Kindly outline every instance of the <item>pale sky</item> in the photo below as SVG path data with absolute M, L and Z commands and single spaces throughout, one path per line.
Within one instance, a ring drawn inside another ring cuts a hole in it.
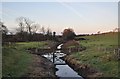
M 2 5 L 2 12 L 2 20 L 6 26 L 11 30 L 9 31 L 14 31 L 14 29 L 18 27 L 17 25 L 16 18 L 21 16 L 26 17 L 27 17 L 33 21 L 34 21 L 46 27 L 46 28 L 48 27 L 52 29 L 52 31 L 56 31 L 58 35 L 59 34 L 66 28 L 73 28 L 76 34 L 89 33 L 95 33 L 98 31 L 104 32 L 107 31 L 113 30 L 113 29 L 118 27 L 118 3 L 116 2 L 60 2 L 57 0 L 59 2 L 3 2 Z

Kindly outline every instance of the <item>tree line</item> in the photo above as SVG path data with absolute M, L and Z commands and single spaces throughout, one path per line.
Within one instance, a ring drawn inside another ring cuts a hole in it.
M 1 28 L 0 26 L 0 30 L 2 33 L 2 40 L 3 44 L 5 42 L 20 42 L 35 41 L 40 41 L 51 40 L 55 40 L 55 36 L 56 32 L 52 32 L 52 30 L 48 27 L 49 28 L 45 28 L 43 25 L 42 27 L 37 23 L 36 23 L 28 18 L 24 17 L 20 17 L 16 19 L 17 25 L 18 23 L 18 28 L 16 28 L 16 33 L 14 34 L 8 30 L 7 26 L 2 22 L 0 22 Z
M 73 40 L 74 39 L 76 35 L 73 29 L 71 28 L 64 29 L 62 33 L 62 36 L 58 35 L 60 36 L 57 35 L 56 37 L 56 32 L 51 32 L 53 31 L 49 28 L 45 28 L 44 26 L 41 26 L 37 23 L 36 23 L 28 18 L 24 17 L 20 17 L 16 19 L 17 25 L 18 23 L 18 28 L 16 28 L 16 33 L 14 34 L 8 30 L 7 26 L 5 26 L 5 24 L 1 22 L 0 21 L 1 28 L 0 28 L 1 30 L 0 31 L 2 31 L 2 43 L 9 42 L 22 42 L 37 41 L 42 41 L 51 40 L 59 42 L 65 42 L 71 40 Z

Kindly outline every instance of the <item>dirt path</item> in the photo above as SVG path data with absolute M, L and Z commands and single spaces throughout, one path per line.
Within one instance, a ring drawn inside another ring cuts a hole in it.
M 45 58 L 38 55 L 34 55 L 33 53 L 33 60 L 31 65 L 29 66 L 28 73 L 25 73 L 27 74 L 23 76 L 28 77 L 42 77 L 40 78 L 45 77 L 50 77 L 51 78 L 55 77 L 55 73 L 53 72 L 55 72 L 55 68 L 52 62 L 51 62 Z

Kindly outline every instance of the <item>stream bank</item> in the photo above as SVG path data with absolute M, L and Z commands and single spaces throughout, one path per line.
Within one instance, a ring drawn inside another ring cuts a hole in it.
M 43 57 L 38 55 L 32 54 L 33 58 L 32 62 L 28 69 L 28 73 L 27 73 L 22 77 L 27 77 L 32 79 L 35 78 L 39 78 L 37 79 L 42 78 L 45 79 L 43 78 L 55 79 L 56 77 L 54 71 L 55 73 L 55 67 L 53 63 L 47 59 Z
M 62 58 L 63 57 L 67 54 L 65 54 L 61 52 L 63 51 L 59 50 L 54 51 L 54 54 L 53 52 L 49 53 L 45 53 L 43 54 L 39 52 L 37 53 L 33 51 L 36 51 L 32 49 L 30 53 L 33 55 L 33 59 L 32 63 L 29 68 L 29 74 L 28 72 L 25 76 L 24 74 L 24 77 L 28 77 L 32 78 L 36 77 L 41 78 L 58 79 L 72 78 L 77 79 L 75 78 L 79 79 L 83 79 L 80 75 L 79 76 L 77 72 L 76 72 L 68 65 L 67 64 Z M 58 47 L 59 49 L 59 46 Z
M 56 75 L 58 76 L 56 77 L 70 77 L 73 75 L 70 75 L 72 71 L 73 72 L 72 74 L 74 73 L 73 77 L 78 77 L 78 76 L 85 79 L 97 79 L 94 77 L 100 77 L 102 74 L 97 71 L 89 66 L 78 62 L 75 58 L 71 57 L 70 54 L 66 53 L 67 54 L 69 54 L 65 56 L 64 57 L 64 53 L 62 53 L 61 46 L 63 45 L 60 45 L 58 46 L 56 51 L 54 51 L 55 59 L 54 61 L 56 62 L 53 62 L 53 52 L 52 54 L 53 49 L 52 51 L 49 49 L 43 49 L 45 50 L 42 49 L 43 52 L 44 51 L 44 54 L 41 51 L 41 49 L 29 49 L 34 52 L 30 52 L 35 55 L 36 53 L 37 55 L 35 56 L 40 56 L 38 57 L 41 58 L 36 60 L 34 59 L 35 62 L 38 61 L 35 66 L 32 67 L 35 68 L 39 67 L 40 69 L 41 70 L 37 69 L 32 70 L 30 71 L 35 71 L 35 74 L 32 73 L 34 72 L 29 73 L 28 72 L 29 76 L 36 77 L 36 76 L 41 77 L 45 77 L 56 78 L 55 74 Z M 61 57 L 62 55 L 63 59 L 61 61 Z M 64 72 L 66 71 L 65 75 L 66 74 L 65 76 L 63 73 Z M 44 50 L 48 51 L 46 53 Z M 37 64 L 37 63 L 39 63 L 38 67 Z M 58 69 L 57 71 L 54 69 Z M 42 55 L 44 55 L 43 58 Z M 60 61 L 55 61 L 58 60 Z M 58 65 L 55 64 L 57 63 Z M 92 78 L 87 78 L 90 77 Z M 35 58 L 37 57 L 33 57 Z M 81 50 L 82 52 L 82 49 Z M 44 58 L 45 57 L 47 58 Z M 78 74 L 80 75 L 77 75 Z
M 54 63 L 52 64 L 54 64 L 56 69 L 55 74 L 56 75 L 58 79 L 66 79 L 64 78 L 71 79 L 83 79 L 82 76 L 78 75 L 78 73 L 71 68 L 62 58 L 63 57 L 66 55 L 67 54 L 65 54 L 61 52 L 56 51 L 55 53 L 52 53 L 41 55 L 45 57 L 52 62 Z
M 68 55 L 64 57 L 63 58 L 70 67 L 71 65 L 71 69 L 72 68 L 85 79 L 100 79 L 100 76 L 101 78 L 103 74 L 97 70 L 90 66 L 86 64 L 80 63 L 80 61 L 79 61 L 75 58 L 70 55 Z
M 73 53 L 82 51 L 86 50 L 86 47 L 85 47 L 78 43 L 80 42 L 74 40 L 70 40 L 68 41 L 67 42 L 63 44 L 62 49 L 67 55 L 63 57 L 63 60 L 73 69 L 80 75 L 85 79 L 97 79 L 101 77 L 102 77 L 103 74 L 101 72 L 87 64 L 84 64 L 78 60 L 76 60 L 78 59 L 72 56 Z

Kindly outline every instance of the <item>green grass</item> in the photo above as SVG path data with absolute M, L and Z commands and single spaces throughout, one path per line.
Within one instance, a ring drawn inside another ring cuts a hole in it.
M 89 40 L 86 40 L 80 41 L 80 44 L 86 47 L 86 50 L 82 51 L 83 52 L 78 52 L 71 55 L 72 56 L 79 60 L 81 63 L 88 64 L 93 67 L 95 68 L 104 74 L 105 77 L 114 77 L 118 76 L 118 61 L 115 54 L 114 53 L 114 48 L 115 50 L 118 46 L 118 33 L 110 33 L 106 34 L 96 35 L 86 36 L 82 37 L 87 39 Z
M 2 49 L 2 56 L 3 62 L 2 60 L 3 65 L 2 63 L 3 66 L 2 71 L 2 75 L 5 77 L 11 76 L 14 77 L 19 77 L 25 74 L 28 70 L 28 66 L 31 64 L 32 60 L 33 59 L 31 54 L 26 51 L 27 48 L 38 48 L 42 47 L 41 48 L 45 46 L 47 46 L 47 42 L 21 42 L 17 43 L 15 45 L 3 46 Z
M 15 43 L 20 46 L 20 48 L 26 49 L 31 48 L 43 48 L 48 46 L 48 42 L 43 41 L 41 42 L 21 42 Z
M 3 58 L 2 56 L 3 60 L 3 76 L 7 77 L 8 75 L 9 77 L 9 73 L 12 77 L 19 77 L 19 76 L 24 74 L 23 71 L 24 73 L 27 69 L 27 68 L 31 61 L 29 60 L 32 60 L 32 56 L 24 51 L 25 50 L 19 50 L 19 47 L 18 49 L 14 49 L 9 47 L 5 48 L 3 48 Z

